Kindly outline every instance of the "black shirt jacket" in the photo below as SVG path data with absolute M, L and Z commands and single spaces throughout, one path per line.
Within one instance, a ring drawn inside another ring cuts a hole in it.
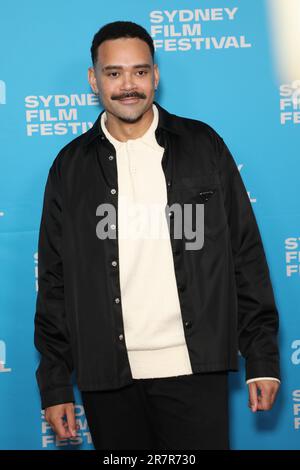
M 158 143 L 165 148 L 161 164 L 165 176 L 169 207 L 173 204 L 204 204 L 204 243 L 201 249 L 186 249 L 187 238 L 175 238 L 171 217 L 169 227 L 175 273 L 185 337 L 193 372 L 235 371 L 239 369 L 239 353 L 245 358 L 245 379 L 267 376 L 280 378 L 279 355 L 277 337 L 279 320 L 263 245 L 251 204 L 236 164 L 227 146 L 217 132 L 206 123 L 172 114 L 155 102 L 159 112 L 159 120 L 155 135 Z M 118 212 L 118 190 L 116 150 L 103 133 L 100 123 L 101 113 L 92 128 L 69 143 L 59 152 L 50 167 L 45 188 L 38 243 L 38 292 L 36 302 L 34 343 L 41 356 L 36 375 L 41 397 L 42 408 L 73 401 L 73 371 L 80 391 L 117 389 L 133 381 L 127 353 L 122 314 L 122 299 L 119 280 L 118 223 L 116 218 L 115 228 L 108 227 L 109 236 L 105 239 L 97 237 L 96 228 L 100 219 L 96 212 L 99 205 L 109 202 Z

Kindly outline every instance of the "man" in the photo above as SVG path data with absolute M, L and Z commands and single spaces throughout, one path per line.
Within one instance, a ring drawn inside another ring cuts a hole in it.
M 153 99 L 160 79 L 152 39 L 144 28 L 134 23 L 120 21 L 105 25 L 94 37 L 91 49 L 93 65 L 88 72 L 89 83 L 102 102 L 104 109 L 90 130 L 72 141 L 61 150 L 50 168 L 45 191 L 39 239 L 39 285 L 35 321 L 35 344 L 41 355 L 37 376 L 45 417 L 61 440 L 76 435 L 71 374 L 75 371 L 95 449 L 229 449 L 228 424 L 228 371 L 238 371 L 238 351 L 244 356 L 249 393 L 249 404 L 253 412 L 271 409 L 280 383 L 279 353 L 277 344 L 278 316 L 261 238 L 248 196 L 233 158 L 223 140 L 211 127 L 202 122 L 170 114 Z M 162 231 L 155 238 L 153 220 L 146 226 L 142 224 L 155 207 Z M 183 224 L 184 230 L 178 236 L 178 230 Z

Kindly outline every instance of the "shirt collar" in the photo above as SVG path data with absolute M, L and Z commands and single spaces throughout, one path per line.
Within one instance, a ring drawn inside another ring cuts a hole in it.
M 153 114 L 154 114 L 153 119 L 149 127 L 146 131 L 141 137 L 134 139 L 128 139 L 128 141 L 141 142 L 149 146 L 154 149 L 156 149 L 159 147 L 155 136 L 155 131 L 157 127 L 159 118 L 159 113 L 157 107 L 153 102 L 152 106 Z M 107 129 L 106 124 L 107 118 L 107 114 L 105 111 L 101 114 L 100 123 L 103 132 L 106 136 L 111 142 L 117 150 L 123 147 L 128 142 L 124 141 L 120 141 L 115 138 L 111 135 Z
M 159 131 L 163 129 L 168 132 L 175 134 L 181 134 L 183 131 L 182 126 L 178 122 L 177 116 L 170 113 L 155 101 L 153 103 L 157 107 L 158 111 L 158 123 L 157 128 L 155 132 Z M 106 137 L 101 127 L 101 118 L 105 111 L 104 109 L 99 115 L 93 125 L 88 131 L 83 134 L 83 145 L 88 145 L 92 142 L 97 138 L 102 137 Z

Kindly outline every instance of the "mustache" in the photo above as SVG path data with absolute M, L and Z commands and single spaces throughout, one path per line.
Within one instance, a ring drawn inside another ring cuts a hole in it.
M 114 100 L 118 100 L 128 98 L 135 98 L 146 99 L 146 95 L 144 93 L 132 92 L 131 93 L 127 93 L 123 95 L 116 96 L 112 96 L 111 99 Z

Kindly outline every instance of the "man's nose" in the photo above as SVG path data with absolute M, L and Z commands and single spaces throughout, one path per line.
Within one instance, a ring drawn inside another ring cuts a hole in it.
M 121 89 L 128 91 L 136 88 L 135 77 L 130 74 L 124 74 L 121 86 Z

